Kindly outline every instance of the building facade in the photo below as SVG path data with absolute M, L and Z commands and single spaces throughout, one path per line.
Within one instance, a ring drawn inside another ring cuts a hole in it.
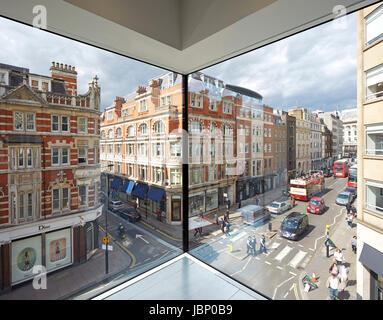
M 103 170 L 111 176 L 109 187 L 115 191 L 111 195 L 116 199 L 120 199 L 129 202 L 149 214 L 155 214 L 160 212 L 166 222 L 170 224 L 180 224 L 182 220 L 182 157 L 181 153 L 182 127 L 182 80 L 180 75 L 171 72 L 156 78 L 150 79 L 147 86 L 139 86 L 136 91 L 124 97 L 116 97 L 114 103 L 103 112 L 101 126 L 101 158 Z M 108 172 L 107 166 L 113 164 L 112 170 Z
M 352 109 L 347 109 L 342 111 L 341 115 L 341 119 L 343 123 L 343 152 L 344 156 L 349 158 L 356 157 L 357 153 L 357 107 Z
M 326 168 L 332 168 L 333 163 L 332 152 L 332 134 L 331 132 L 324 123 L 323 119 L 319 119 L 321 124 L 322 132 L 322 149 L 323 167 Z
M 307 113 L 307 118 L 310 122 L 311 135 L 310 148 L 311 162 L 311 166 L 312 170 L 318 170 L 322 168 L 323 167 L 322 148 L 322 126 L 319 119 L 316 114 L 311 113 Z
M 286 112 L 282 110 L 282 121 L 286 124 L 287 148 L 286 152 L 287 162 L 287 176 L 288 182 L 295 177 L 297 173 L 296 166 L 296 118 L 290 115 Z
M 274 170 L 276 175 L 275 180 L 275 187 L 285 186 L 288 183 L 287 178 L 287 124 L 282 119 L 282 112 L 279 110 L 274 110 Z
M 1 262 L 0 284 L 3 289 L 33 278 L 33 266 L 42 265 L 50 272 L 88 259 L 98 249 L 98 229 L 97 218 L 101 215 L 102 209 L 99 192 L 100 186 L 99 143 L 100 89 L 96 76 L 89 84 L 88 91 L 82 95 L 77 95 L 77 73 L 74 67 L 53 62 L 48 76 L 33 74 L 26 68 L 0 64 L 0 203 L 0 228 Z
M 358 169 L 357 240 L 357 267 L 356 271 L 357 283 L 357 298 L 365 300 L 383 300 L 383 171 L 383 58 L 383 6 L 381 2 L 359 11 L 357 17 L 357 128 L 358 144 L 357 151 Z

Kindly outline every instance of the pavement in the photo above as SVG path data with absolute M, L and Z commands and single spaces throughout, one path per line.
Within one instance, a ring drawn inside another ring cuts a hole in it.
M 349 277 L 347 286 L 343 292 L 339 292 L 339 300 L 356 300 L 356 254 L 352 253 L 351 243 L 351 239 L 356 233 L 356 226 L 355 222 L 351 230 L 350 228 L 345 220 L 346 214 L 345 207 L 335 224 L 335 227 L 330 228 L 329 238 L 333 241 L 338 248 L 342 249 L 344 260 L 349 268 Z M 307 273 L 305 272 L 310 272 L 309 276 L 312 277 L 312 272 L 315 272 L 318 281 L 317 282 L 318 288 L 312 289 L 308 292 L 305 291 L 302 281 L 299 281 L 299 289 L 303 300 L 329 300 L 329 290 L 326 286 L 326 282 L 329 276 L 329 268 L 334 258 L 333 254 L 336 249 L 330 249 L 330 257 L 327 258 L 326 247 L 325 249 L 324 242 L 327 238 L 324 234 L 323 239 L 317 243 L 321 248 L 319 249 L 311 260 L 304 272 L 301 273 L 300 278 L 301 280 Z

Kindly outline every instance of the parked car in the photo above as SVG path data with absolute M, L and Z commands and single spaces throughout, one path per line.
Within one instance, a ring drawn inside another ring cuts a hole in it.
M 337 197 L 335 202 L 339 205 L 347 205 L 347 203 L 352 203 L 352 194 L 349 192 L 342 191 L 344 192 L 340 192 Z
M 260 224 L 270 219 L 271 217 L 270 213 L 263 207 L 262 206 L 254 205 L 249 205 L 242 207 L 237 210 L 237 214 L 239 212 L 242 218 L 243 223 L 247 224 L 254 225 Z
M 118 214 L 123 218 L 129 221 L 130 222 L 134 223 L 140 220 L 142 215 L 133 208 L 125 208 L 121 210 L 118 210 Z
M 297 240 L 307 231 L 309 226 L 309 222 L 308 215 L 303 213 L 295 212 L 293 212 L 286 216 L 281 225 L 281 229 L 280 233 L 282 237 L 293 240 Z
M 290 199 L 286 199 L 286 200 L 279 201 L 275 201 L 270 204 L 271 205 L 266 206 L 266 209 L 271 213 L 282 213 L 292 208 L 292 203 Z
M 311 213 L 315 213 L 317 214 L 322 213 L 325 208 L 325 203 L 323 198 L 319 197 L 312 197 L 309 202 L 307 208 L 307 212 Z
M 115 212 L 124 208 L 124 205 L 122 201 L 118 200 L 112 200 L 110 201 L 109 202 L 109 209 L 114 212 Z
M 352 202 L 357 196 L 357 189 L 354 187 L 345 187 L 347 188 L 343 191 L 348 192 L 350 192 L 352 195 Z

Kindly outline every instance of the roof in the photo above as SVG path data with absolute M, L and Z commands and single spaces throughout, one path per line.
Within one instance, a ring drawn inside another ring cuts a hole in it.
M 324 199 L 322 197 L 314 196 L 316 197 L 312 197 L 311 200 L 318 201 L 320 201 Z
M 294 212 L 290 213 L 287 217 L 286 215 L 285 219 L 293 220 L 297 220 L 303 216 L 306 216 L 306 214 L 298 212 Z
M 225 87 L 230 90 L 241 94 L 244 95 L 258 99 L 262 100 L 263 98 L 260 94 L 256 92 L 246 88 L 241 87 L 228 84 L 227 83 Z
M 23 73 L 24 71 L 28 74 L 29 73 L 29 69 L 27 68 L 20 67 L 6 64 L 0 63 L 0 68 L 9 69 L 10 69 L 17 72 Z

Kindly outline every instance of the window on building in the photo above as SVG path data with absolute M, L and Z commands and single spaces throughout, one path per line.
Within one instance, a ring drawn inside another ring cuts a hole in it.
M 105 139 L 106 137 L 105 131 L 103 131 L 105 130 L 101 131 L 101 139 Z
M 175 156 L 177 157 L 181 156 L 181 143 L 179 142 L 170 142 L 170 154 L 171 156 Z
M 78 163 L 81 164 L 86 164 L 87 162 L 87 152 L 85 148 L 78 148 Z
M 383 124 L 376 124 L 378 125 L 374 125 L 366 126 L 366 155 L 382 156 L 383 154 Z
M 87 186 L 86 186 L 83 185 L 78 187 L 79 199 L 79 205 L 82 206 L 86 206 L 87 204 Z
M 24 166 L 24 150 L 23 148 L 19 148 L 18 157 L 18 166 L 19 168 L 23 168 Z
M 189 131 L 192 132 L 197 133 L 201 133 L 203 129 L 203 126 L 201 122 L 194 120 L 193 120 L 189 122 Z
M 17 130 L 24 130 L 24 116 L 23 112 L 16 112 L 18 111 L 14 112 L 14 129 Z
M 83 117 L 79 117 L 78 120 L 78 133 L 87 133 L 87 118 Z
M 59 148 L 52 148 L 52 165 L 58 165 L 59 163 Z
M 383 6 L 381 6 L 375 10 L 365 18 L 365 45 L 367 46 L 377 41 L 383 37 Z
M 129 126 L 127 130 L 127 133 L 129 137 L 131 137 L 135 135 L 135 130 L 134 126 Z
M 62 151 L 62 164 L 69 164 L 69 149 L 67 148 L 63 148 Z
M 117 128 L 116 132 L 116 136 L 117 138 L 121 138 L 122 136 L 122 130 L 119 126 L 119 128 Z
M 173 185 L 177 185 L 181 184 L 181 170 L 179 169 L 170 169 L 170 184 Z
M 24 219 L 25 218 L 25 214 L 24 209 L 25 211 L 24 198 L 24 194 L 22 193 L 20 194 L 19 195 L 19 217 L 20 219 Z
M 148 133 L 148 129 L 147 124 L 144 123 L 140 125 L 139 128 L 139 134 L 142 135 L 147 135 Z
M 32 192 L 28 192 L 27 195 L 27 216 L 28 218 L 33 216 L 33 196 Z
M 112 121 L 113 119 L 113 111 L 108 111 L 107 113 L 107 117 L 108 121 Z
M 374 99 L 383 97 L 383 64 L 380 65 L 367 71 L 366 74 L 366 94 L 365 99 L 366 101 Z
M 67 116 L 62 116 L 61 119 L 61 130 L 64 132 L 68 132 L 69 130 L 69 117 Z M 104 139 L 105 137 L 105 131 L 104 133 Z
M 27 113 L 26 116 L 26 127 L 27 131 L 34 131 L 35 129 L 35 114 L 33 113 Z
M 228 114 L 232 114 L 232 103 L 230 102 L 224 101 L 223 104 L 223 113 Z
M 161 134 L 163 134 L 165 130 L 165 126 L 163 121 L 159 120 L 154 123 L 154 133 Z
M 53 189 L 52 194 L 52 207 L 54 211 L 56 210 L 60 210 L 60 190 L 58 189 Z
M 139 112 L 143 112 L 147 111 L 147 105 L 146 100 L 142 100 L 140 101 L 139 102 Z
M 69 188 L 62 188 L 62 209 L 65 209 L 69 207 Z

